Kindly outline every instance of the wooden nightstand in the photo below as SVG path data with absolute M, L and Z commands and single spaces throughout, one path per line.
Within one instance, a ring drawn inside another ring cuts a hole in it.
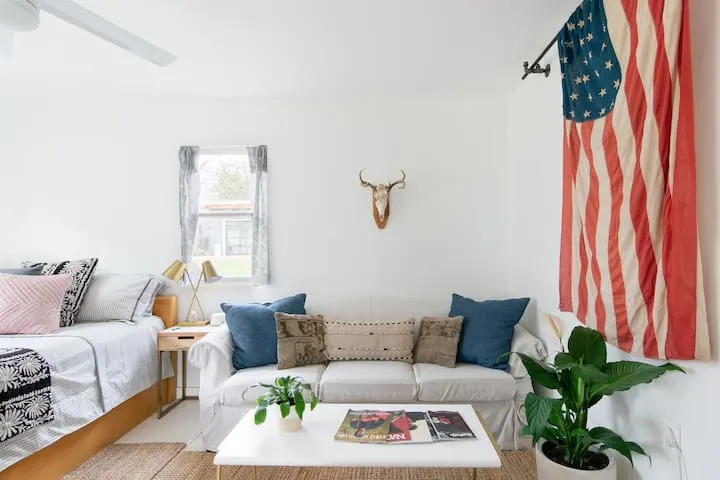
M 185 399 L 198 398 L 194 396 L 190 397 L 186 395 L 187 373 L 187 351 L 197 342 L 210 332 L 213 327 L 209 326 L 201 327 L 172 327 L 159 332 L 157 337 L 158 353 L 158 381 L 162 381 L 162 352 L 180 352 L 182 368 L 182 396 L 164 408 L 163 409 L 162 389 L 158 388 L 158 418 L 161 418 Z M 173 369 L 177 366 L 173 364 Z

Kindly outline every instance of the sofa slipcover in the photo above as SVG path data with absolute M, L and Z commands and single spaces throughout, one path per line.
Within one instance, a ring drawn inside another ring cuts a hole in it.
M 458 363 L 454 369 L 434 364 L 423 363 L 413 365 L 415 377 L 418 384 L 418 391 L 417 400 L 423 402 L 466 402 L 487 402 L 507 400 L 512 399 L 516 392 L 516 383 L 514 377 L 503 371 L 479 366 L 474 364 Z
M 321 376 L 325 367 L 321 365 L 313 365 L 291 368 L 278 371 L 276 364 L 259 367 L 239 370 L 225 382 L 220 398 L 220 402 L 225 405 L 241 405 L 249 403 L 254 405 L 258 397 L 268 390 L 262 387 L 247 389 L 252 385 L 260 383 L 272 384 L 275 378 L 279 376 L 296 376 L 302 378 L 305 383 L 309 383 L 313 391 L 317 394 Z
M 392 403 L 411 402 L 415 401 L 417 388 L 411 364 L 401 361 L 332 361 L 327 367 L 323 373 L 320 383 L 320 397 L 322 401 L 330 403 Z

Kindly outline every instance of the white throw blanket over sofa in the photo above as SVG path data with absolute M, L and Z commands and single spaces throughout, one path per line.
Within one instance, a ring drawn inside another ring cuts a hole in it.
M 412 364 L 396 361 L 332 361 L 327 366 L 313 365 L 281 370 L 275 365 L 235 370 L 232 364 L 233 345 L 227 325 L 218 327 L 191 348 L 189 355 L 191 363 L 200 369 L 200 389 L 199 393 L 201 432 L 207 450 L 214 451 L 244 415 L 254 408 L 257 397 L 263 392 L 263 388 L 254 388 L 243 395 L 248 386 L 261 382 L 270 384 L 275 377 L 282 375 L 298 376 L 310 383 L 321 401 L 331 403 L 427 403 L 472 404 L 475 409 L 487 422 L 501 449 L 514 450 L 529 447 L 529 439 L 520 437 L 520 431 L 527 422 L 522 407 L 526 394 L 532 390 L 531 380 L 517 356 L 511 357 L 509 373 L 472 364 L 458 363 L 454 369 L 432 364 Z M 511 350 L 523 353 L 544 361 L 547 355 L 544 345 L 521 326 L 516 326 Z

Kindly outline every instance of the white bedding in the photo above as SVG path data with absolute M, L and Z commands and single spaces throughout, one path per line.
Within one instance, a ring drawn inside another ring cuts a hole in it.
M 162 320 L 156 316 L 139 319 L 135 324 L 123 322 L 80 323 L 70 327 L 62 328 L 58 333 L 46 335 L 0 335 L 0 348 L 22 347 L 35 350 L 47 360 L 51 369 L 51 381 L 55 415 L 54 421 L 37 427 L 0 444 L 0 471 L 93 421 L 116 406 L 153 385 L 156 381 L 157 356 L 156 341 L 157 332 L 164 328 Z

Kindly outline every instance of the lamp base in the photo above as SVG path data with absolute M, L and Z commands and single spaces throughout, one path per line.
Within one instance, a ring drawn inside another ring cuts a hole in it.
M 200 327 L 209 325 L 211 323 L 207 320 L 202 320 L 204 321 L 200 321 L 192 322 L 190 321 L 178 322 L 177 326 L 182 327 Z

